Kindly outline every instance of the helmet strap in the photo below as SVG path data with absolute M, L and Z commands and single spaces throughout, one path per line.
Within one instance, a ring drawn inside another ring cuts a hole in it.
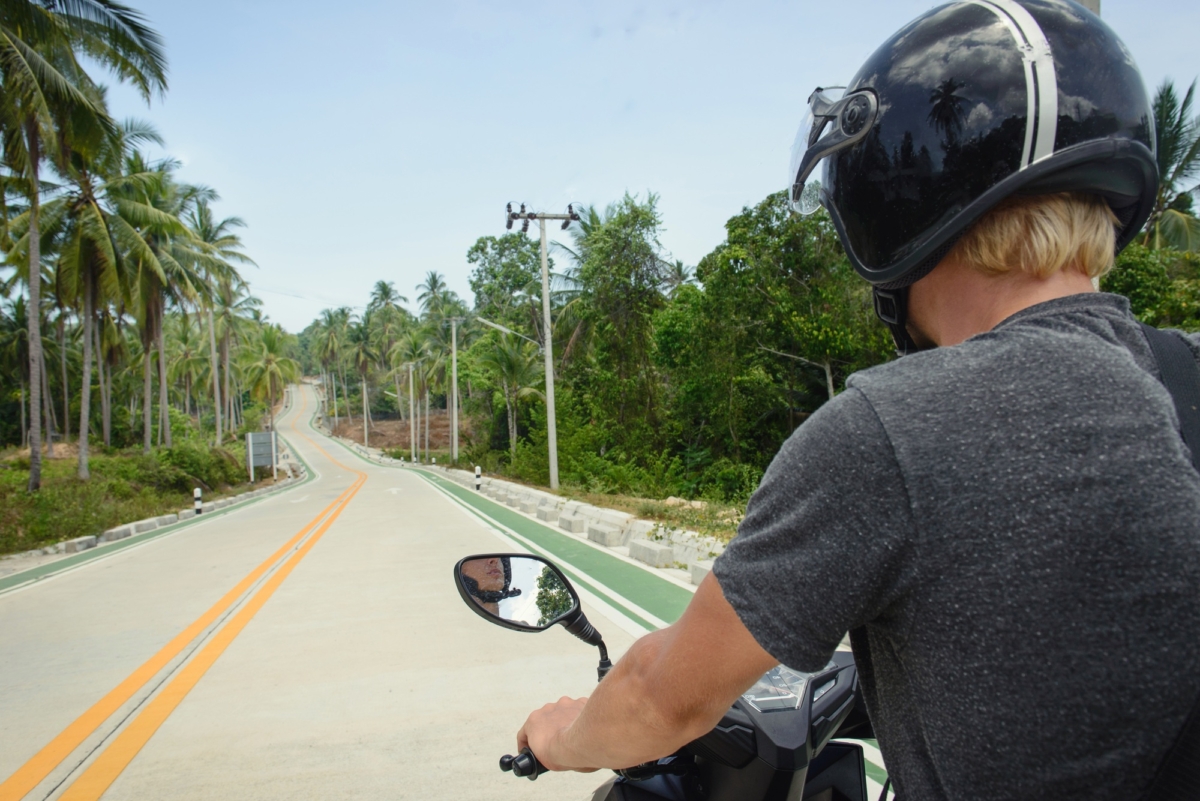
M 895 289 L 882 289 L 878 287 L 873 288 L 874 309 L 879 319 L 889 327 L 898 353 L 901 356 L 921 350 L 907 330 L 907 310 L 909 286 Z

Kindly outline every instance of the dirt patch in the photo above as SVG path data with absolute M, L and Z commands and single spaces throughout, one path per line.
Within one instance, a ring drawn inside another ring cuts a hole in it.
M 373 423 L 369 429 L 369 446 L 386 449 L 396 448 L 410 450 L 410 420 L 380 420 Z M 428 418 L 429 428 L 429 446 L 431 450 L 445 450 L 450 448 L 450 419 L 447 410 L 431 410 Z M 342 418 L 335 430 L 335 435 L 363 444 L 363 426 L 361 417 L 355 417 L 353 424 Z M 460 418 L 459 435 L 460 447 L 470 435 L 470 429 L 465 419 Z M 418 442 L 423 448 L 425 443 L 425 416 L 420 417 L 421 429 L 418 433 Z

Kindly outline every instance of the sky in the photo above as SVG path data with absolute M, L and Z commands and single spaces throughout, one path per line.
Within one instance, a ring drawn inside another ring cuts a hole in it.
M 504 203 L 524 202 L 537 211 L 562 212 L 572 202 L 603 207 L 628 193 L 658 195 L 663 225 L 660 242 L 670 255 L 692 266 L 723 240 L 725 220 L 785 185 L 789 149 L 813 87 L 843 84 L 890 34 L 937 2 L 907 0 L 676 2 L 409 2 L 276 0 L 128 0 L 166 40 L 170 89 L 148 105 L 128 87 L 111 86 L 113 115 L 150 121 L 165 138 L 165 149 L 151 152 L 180 160 L 182 179 L 218 190 L 217 215 L 242 217 L 246 251 L 257 264 L 244 272 L 269 318 L 298 333 L 326 307 L 363 307 L 376 280 L 392 281 L 415 308 L 416 287 L 430 270 L 443 274 L 452 290 L 472 301 L 466 252 L 479 236 L 504 234 Z M 1102 15 L 1132 50 L 1150 91 L 1168 76 L 1184 87 L 1200 74 L 1200 4 L 1192 0 L 1103 0 Z

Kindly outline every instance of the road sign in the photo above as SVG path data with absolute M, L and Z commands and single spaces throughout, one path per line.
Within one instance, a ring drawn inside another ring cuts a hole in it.
M 269 432 L 252 432 L 246 434 L 247 467 L 252 482 L 254 477 L 253 468 L 263 466 L 272 466 L 273 479 L 276 475 L 277 436 L 273 430 Z

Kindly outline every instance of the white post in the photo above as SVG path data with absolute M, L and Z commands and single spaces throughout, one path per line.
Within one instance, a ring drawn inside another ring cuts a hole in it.
M 272 470 L 273 481 L 277 479 L 277 465 L 278 461 L 277 456 L 277 437 L 275 429 L 273 427 L 271 432 Z
M 362 380 L 363 410 L 364 445 L 364 448 L 369 447 L 368 436 L 368 408 L 367 387 L 365 377 Z
M 254 483 L 253 453 L 252 452 L 252 437 L 250 433 L 246 433 L 246 440 L 247 465 L 250 483 Z
M 199 515 L 202 514 L 202 493 L 201 488 L 197 487 L 193 491 L 195 515 Z
M 457 318 L 451 320 L 452 330 L 452 380 L 451 403 L 451 464 L 458 462 L 458 395 L 457 372 L 457 339 L 456 335 L 457 325 Z
M 481 489 L 481 466 L 475 465 L 475 489 L 478 493 Z
M 554 368 L 552 348 L 551 311 L 550 303 L 547 249 L 546 220 L 538 218 L 540 232 L 543 322 L 543 336 L 547 418 L 547 434 L 549 457 L 549 475 L 551 489 L 558 489 L 559 485 L 554 387 Z
M 408 365 L 409 389 L 410 423 L 410 439 L 411 461 L 416 463 L 416 435 L 414 411 L 414 388 L 413 365 L 410 361 Z

